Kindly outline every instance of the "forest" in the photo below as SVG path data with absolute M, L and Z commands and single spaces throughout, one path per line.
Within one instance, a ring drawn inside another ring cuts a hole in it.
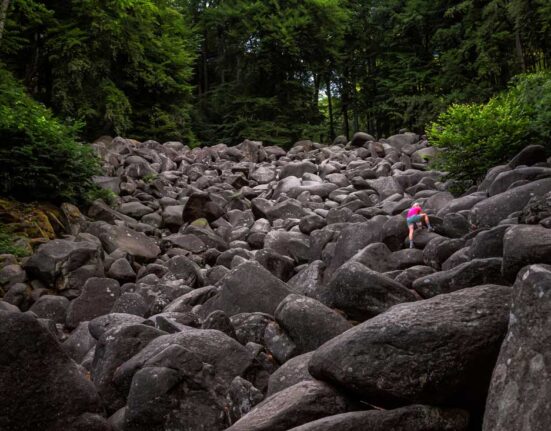
M 191 147 L 219 144 L 236 145 L 248 138 L 287 149 L 303 138 L 329 145 L 337 137 L 345 143 L 358 131 L 367 132 L 379 140 L 405 129 L 428 137 L 433 146 L 447 149 L 433 165 L 448 172 L 459 193 L 478 181 L 488 168 L 509 159 L 526 144 L 550 144 L 551 132 L 551 3 L 546 0 L 200 0 L 1 0 L 0 11 L 0 194 L 18 199 L 90 202 L 102 194 L 92 183 L 92 176 L 99 173 L 99 162 L 87 145 L 104 135 L 129 137 L 138 140 L 179 141 Z
M 505 88 L 515 75 L 546 70 L 551 65 L 551 3 L 546 0 L 142 0 L 3 0 L 0 12 L 0 56 L 3 66 L 23 83 L 28 93 L 66 121 L 82 123 L 82 139 L 92 140 L 103 134 L 122 135 L 143 139 L 182 140 L 189 144 L 239 143 L 245 137 L 286 146 L 304 137 L 326 142 L 341 134 L 348 136 L 361 129 L 381 138 L 404 128 L 423 133 L 427 124 L 453 103 L 484 102 Z

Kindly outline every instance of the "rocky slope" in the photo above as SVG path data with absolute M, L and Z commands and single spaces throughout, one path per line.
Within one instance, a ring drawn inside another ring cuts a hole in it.
M 443 173 L 428 170 L 426 160 L 435 153 L 421 137 L 407 133 L 376 142 L 366 133 L 357 133 L 349 144 L 339 138 L 331 147 L 302 140 L 289 151 L 247 140 L 236 147 L 188 148 L 177 142 L 138 142 L 120 138 L 98 140 L 94 145 L 104 161 L 105 176 L 95 180 L 119 196 L 113 208 L 97 200 L 83 217 L 74 206 L 63 206 L 68 235 L 41 245 L 31 257 L 19 263 L 13 256 L 0 255 L 0 430 L 154 431 L 161 430 L 303 431 L 308 430 L 545 430 L 551 416 L 550 356 L 551 257 L 551 168 L 542 147 L 529 146 L 508 164 L 491 169 L 479 187 L 458 198 L 449 193 Z M 429 214 L 435 231 L 416 230 L 415 249 L 407 248 L 405 212 L 417 200 Z

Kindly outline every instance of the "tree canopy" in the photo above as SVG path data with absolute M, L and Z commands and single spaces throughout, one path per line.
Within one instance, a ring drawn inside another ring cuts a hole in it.
M 0 55 L 7 68 L 24 84 L 30 94 L 65 119 L 85 122 L 82 137 L 90 141 L 102 134 L 121 134 L 142 139 L 178 139 L 190 144 L 237 143 L 245 137 L 286 145 L 304 137 L 328 142 L 338 134 L 350 135 L 361 129 L 381 137 L 405 127 L 420 132 L 452 103 L 482 103 L 506 87 L 516 74 L 548 70 L 551 60 L 551 4 L 546 0 L 118 0 L 2 0 L 0 7 Z

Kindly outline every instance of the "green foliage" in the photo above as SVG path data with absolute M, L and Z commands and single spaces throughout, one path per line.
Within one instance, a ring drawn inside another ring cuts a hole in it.
M 196 43 L 193 29 L 180 9 L 176 8 L 172 0 L 100 0 L 40 1 L 14 0 L 6 30 L 6 41 L 0 48 L 10 69 L 27 84 L 33 95 L 50 107 L 60 116 L 85 121 L 84 136 L 91 140 L 102 134 L 118 134 L 144 139 L 179 139 L 190 143 L 193 139 L 189 122 L 192 99 L 191 79 Z
M 482 178 L 489 168 L 508 160 L 527 144 L 534 143 L 548 145 L 551 134 L 549 127 L 551 123 L 551 73 L 541 73 L 519 76 L 508 90 L 492 98 L 485 104 L 454 104 L 434 122 L 430 125 L 429 136 L 432 145 L 443 149 L 436 165 L 449 173 L 451 179 L 457 180 L 460 188 L 466 188 Z
M 246 137 L 285 146 L 303 137 L 329 142 L 337 133 L 349 136 L 361 129 L 382 138 L 404 127 L 422 134 L 426 125 L 453 103 L 484 103 L 506 88 L 511 79 L 518 74 L 548 70 L 551 65 L 551 7 L 549 0 L 167 0 L 11 0 L 6 27 L 0 46 L 0 54 L 10 70 L 23 82 L 31 94 L 62 117 L 84 121 L 83 136 L 90 141 L 103 134 L 120 134 L 139 139 L 182 140 L 188 145 L 225 143 L 234 145 Z
M 17 257 L 24 257 L 28 255 L 29 251 L 24 247 L 17 244 L 17 241 L 22 238 L 14 234 L 7 229 L 5 225 L 0 224 L 0 254 L 9 254 L 13 255 Z
M 91 204 L 94 200 L 101 199 L 108 205 L 112 207 L 116 203 L 117 195 L 116 193 L 109 189 L 105 189 L 97 186 L 95 186 L 89 190 L 84 197 L 84 204 Z
M 29 97 L 19 83 L 5 70 L 0 70 L 0 193 L 21 200 L 78 201 L 92 188 L 91 177 L 99 170 L 99 164 L 90 147 L 78 143 L 74 138 L 79 125 L 68 126 L 55 119 L 49 110 Z
M 154 173 L 149 173 L 151 174 L 146 174 L 142 179 L 146 184 L 150 184 L 151 183 L 156 179 L 157 179 L 158 175 Z

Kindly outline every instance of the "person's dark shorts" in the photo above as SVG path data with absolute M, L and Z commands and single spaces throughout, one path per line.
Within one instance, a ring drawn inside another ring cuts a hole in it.
M 414 215 L 406 219 L 408 226 L 419 222 L 422 220 L 422 216 L 420 215 Z

